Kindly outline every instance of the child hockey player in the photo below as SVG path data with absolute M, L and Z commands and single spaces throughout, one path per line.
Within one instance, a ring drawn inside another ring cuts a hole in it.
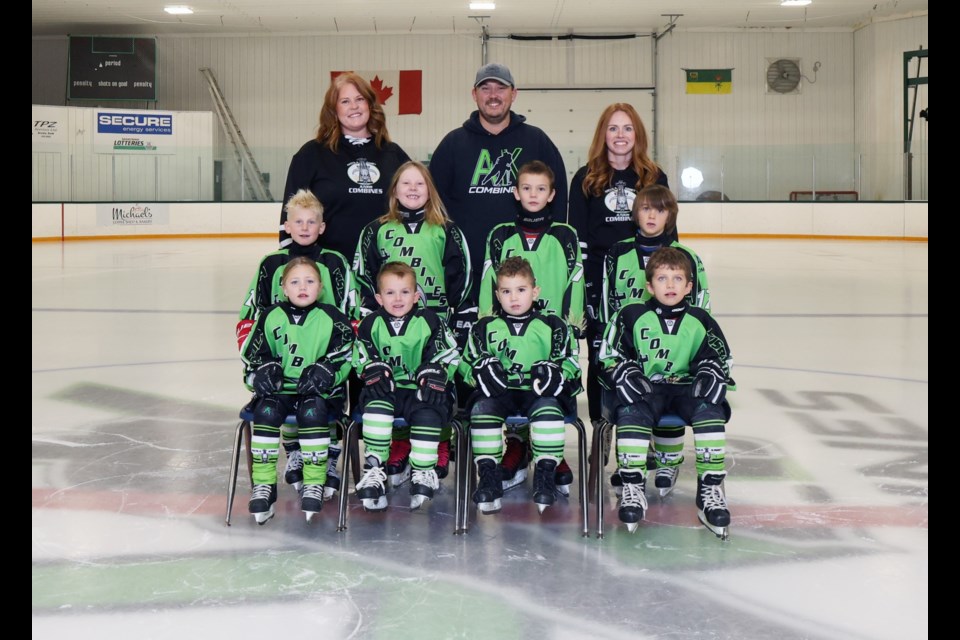
M 442 429 L 452 418 L 453 398 L 447 386 L 461 359 L 455 340 L 441 317 L 432 311 L 417 304 L 420 295 L 414 270 L 409 264 L 394 261 L 385 264 L 378 275 L 376 300 L 382 308 L 361 319 L 354 348 L 353 363 L 363 385 L 360 395 L 362 418 L 362 434 L 366 451 L 365 471 L 355 491 L 367 510 L 380 511 L 387 507 L 386 491 L 387 475 L 384 465 L 390 453 L 394 418 L 401 415 L 410 426 L 411 509 L 419 508 L 440 486 L 436 470 L 438 446 Z M 391 484 L 398 486 L 400 482 L 395 478 Z
M 470 369 L 470 381 L 478 387 L 470 402 L 471 438 L 479 479 L 473 498 L 483 514 L 495 513 L 500 510 L 503 485 L 500 460 L 503 455 L 503 423 L 506 417 L 518 412 L 529 417 L 534 461 L 533 499 L 540 513 L 555 502 L 557 468 L 563 457 L 565 427 L 563 401 L 574 402 L 573 393 L 581 387 L 577 343 L 566 322 L 558 315 L 538 312 L 534 304 L 540 292 L 529 262 L 520 256 L 512 256 L 501 263 L 497 272 L 497 297 L 500 309 L 495 315 L 483 317 L 472 328 L 465 357 Z
M 467 312 L 470 302 L 470 291 L 472 280 L 469 252 L 461 231 L 449 218 L 427 168 L 421 162 L 409 161 L 401 165 L 393 177 L 389 189 L 389 208 L 387 213 L 365 226 L 360 237 L 354 259 L 354 268 L 359 283 L 362 311 L 364 315 L 377 307 L 375 278 L 385 263 L 395 261 L 409 264 L 415 272 L 422 304 L 436 313 L 451 327 L 455 326 L 454 317 Z M 411 444 L 408 428 L 395 433 L 386 472 L 393 476 L 405 473 L 408 464 Z M 438 473 L 440 478 L 446 477 L 449 462 L 451 429 L 445 425 L 439 449 Z M 462 345 L 464 336 L 457 342 Z
M 677 248 L 665 247 L 654 252 L 646 266 L 646 286 L 653 298 L 648 302 L 625 305 L 608 325 L 599 355 L 605 392 L 604 404 L 611 408 L 612 420 L 617 426 L 617 458 L 622 487 L 618 518 L 633 532 L 644 517 L 647 506 L 645 495 L 647 453 L 652 427 L 665 412 L 676 413 L 692 426 L 695 442 L 698 483 L 696 504 L 701 522 L 718 536 L 727 539 L 730 516 L 723 489 L 725 475 L 725 425 L 730 416 L 730 408 L 724 397 L 728 386 L 733 384 L 729 377 L 731 357 L 728 345 L 717 323 L 705 310 L 691 305 L 688 297 L 693 287 L 693 274 L 688 256 Z
M 693 250 L 675 241 L 678 210 L 678 204 L 672 192 L 664 185 L 656 184 L 641 189 L 634 200 L 633 219 L 637 228 L 635 237 L 618 242 L 611 248 L 606 257 L 602 294 L 602 320 L 605 324 L 621 308 L 633 300 L 647 301 L 652 297 L 646 286 L 645 268 L 653 252 L 661 247 L 670 246 L 679 250 L 686 257 L 695 276 L 689 293 L 686 297 L 689 304 L 710 311 L 710 299 L 706 274 L 702 261 Z M 684 427 L 657 427 L 653 429 L 654 454 L 657 462 L 655 485 L 662 497 L 666 497 L 675 486 L 683 458 Z M 619 474 L 610 476 L 614 485 L 619 486 Z
M 327 419 L 331 413 L 337 414 L 342 410 L 343 396 L 340 392 L 349 372 L 353 338 L 350 320 L 336 308 L 318 301 L 322 287 L 320 271 L 311 257 L 299 256 L 289 262 L 283 270 L 282 289 L 288 299 L 265 309 L 258 317 L 241 350 L 243 360 L 251 372 L 248 382 L 256 394 L 251 442 L 253 488 L 248 510 L 261 525 L 273 517 L 276 498 L 277 464 L 281 426 L 287 414 L 296 413 L 303 460 L 303 484 L 301 507 L 308 521 L 322 509 L 327 471 L 330 431 Z
M 555 195 L 553 171 L 543 161 L 535 160 L 520 166 L 514 191 L 517 208 L 516 221 L 495 226 L 487 237 L 483 274 L 479 296 L 479 315 L 483 317 L 501 311 L 495 292 L 497 288 L 497 271 L 504 260 L 512 256 L 521 256 L 529 262 L 539 288 L 538 309 L 561 316 L 572 329 L 576 338 L 581 336 L 584 323 L 584 281 L 580 247 L 576 232 L 569 225 L 554 221 L 551 205 Z M 527 466 L 530 460 L 528 424 L 507 435 L 506 449 L 501 462 L 504 490 L 522 483 L 527 476 Z M 558 490 L 567 495 L 573 479 L 572 471 L 564 459 L 557 466 L 555 482 Z
M 322 205 L 310 190 L 300 189 L 285 204 L 286 219 L 283 224 L 285 231 L 293 240 L 286 247 L 263 256 L 253 278 L 241 309 L 237 330 L 238 346 L 242 346 L 258 315 L 266 308 L 284 299 L 281 283 L 282 272 L 286 264 L 297 256 L 305 256 L 314 260 L 319 268 L 322 286 L 319 301 L 333 306 L 352 319 L 357 317 L 357 293 L 355 280 L 347 259 L 336 251 L 320 248 L 318 240 L 325 230 Z M 303 480 L 301 448 L 294 425 L 282 425 L 282 438 L 286 456 L 285 482 L 292 485 L 299 491 Z M 331 498 L 340 486 L 340 478 L 336 468 L 341 449 L 337 442 L 337 424 L 331 424 L 331 442 L 329 453 L 326 499 Z M 344 389 L 336 392 L 343 396 Z M 251 373 L 246 370 L 245 378 Z

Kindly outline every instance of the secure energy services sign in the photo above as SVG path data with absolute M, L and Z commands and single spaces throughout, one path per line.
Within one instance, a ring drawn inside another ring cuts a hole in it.
M 69 44 L 68 77 L 67 95 L 69 99 L 114 100 L 133 100 L 156 101 L 156 61 L 157 45 L 156 38 L 71 36 Z
M 171 112 L 139 110 L 97 109 L 94 114 L 95 120 L 94 149 L 96 153 L 126 153 L 143 155 L 166 154 L 174 154 L 177 150 L 173 137 L 176 116 Z

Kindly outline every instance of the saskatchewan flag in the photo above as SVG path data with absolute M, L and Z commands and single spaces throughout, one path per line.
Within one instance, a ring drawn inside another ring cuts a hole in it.
M 732 69 L 684 69 L 686 76 L 686 94 L 728 94 L 732 93 Z

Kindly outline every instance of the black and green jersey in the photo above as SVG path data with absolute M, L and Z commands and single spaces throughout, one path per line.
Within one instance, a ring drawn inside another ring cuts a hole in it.
M 663 246 L 670 246 L 683 252 L 690 260 L 695 277 L 691 291 L 686 298 L 692 305 L 710 311 L 710 300 L 707 279 L 703 263 L 693 250 L 665 236 L 659 236 L 665 240 L 662 244 L 653 243 L 638 234 L 634 237 L 615 243 L 607 254 L 605 261 L 602 294 L 602 321 L 607 324 L 614 314 L 630 302 L 651 300 L 652 296 L 647 290 L 645 269 L 647 262 L 654 251 Z
M 573 326 L 584 327 L 584 282 L 581 252 L 576 232 L 570 225 L 552 222 L 544 231 L 534 235 L 524 231 L 515 222 L 495 226 L 488 235 L 479 295 L 479 315 L 483 317 L 500 311 L 500 306 L 495 296 L 496 282 L 496 272 L 502 262 L 512 256 L 521 256 L 530 262 L 537 284 L 541 288 L 539 300 L 544 310 L 557 314 Z
M 336 308 L 331 305 L 318 302 L 303 308 L 294 306 L 288 300 L 266 308 L 259 316 L 254 327 L 241 348 L 241 357 L 249 372 L 269 362 L 279 362 L 284 368 L 284 382 L 280 394 L 295 394 L 302 371 L 308 366 L 324 359 L 338 369 L 334 386 L 338 386 L 346 380 L 350 370 L 353 341 L 353 332 L 350 319 Z
M 531 390 L 530 370 L 535 362 L 549 360 L 561 366 L 566 380 L 579 381 L 581 375 L 578 344 L 566 322 L 555 314 L 532 311 L 523 317 L 500 314 L 484 317 L 472 327 L 464 356 L 467 366 L 460 369 L 466 372 L 465 379 L 468 384 L 476 386 L 472 371 L 475 366 L 492 355 L 500 360 L 509 377 L 508 388 Z
M 729 380 L 731 357 L 729 346 L 718 324 L 706 310 L 683 303 L 673 308 L 662 307 L 655 299 L 645 303 L 635 303 L 624 306 L 608 324 L 598 355 L 602 367 L 608 371 L 624 360 L 634 360 L 642 366 L 646 376 L 654 383 L 690 383 L 700 361 L 713 360 L 721 365 Z
M 391 365 L 397 387 L 412 389 L 416 387 L 415 374 L 422 363 L 440 364 L 447 372 L 449 382 L 460 361 L 460 355 L 454 338 L 442 317 L 428 309 L 416 308 L 402 318 L 396 318 L 381 308 L 360 320 L 352 356 L 353 367 L 360 373 L 370 361 L 382 361 Z
M 253 278 L 239 315 L 239 320 L 254 319 L 264 309 L 285 299 L 281 284 L 282 273 L 286 264 L 295 257 L 304 256 L 312 258 L 319 268 L 322 285 L 318 301 L 322 303 L 330 304 L 351 318 L 358 318 L 357 298 L 358 294 L 354 277 L 346 258 L 338 252 L 321 248 L 316 244 L 306 247 L 293 243 L 288 247 L 268 254 L 262 258 L 257 272 Z
M 404 223 L 394 221 L 382 222 L 378 219 L 368 224 L 362 231 L 355 255 L 353 267 L 358 279 L 362 308 L 367 312 L 378 308 L 375 298 L 377 274 L 384 263 L 395 261 L 409 264 L 415 272 L 425 306 L 446 318 L 449 309 L 457 310 L 466 305 L 472 281 L 469 253 L 464 236 L 453 222 L 445 226 L 427 223 L 423 221 Z

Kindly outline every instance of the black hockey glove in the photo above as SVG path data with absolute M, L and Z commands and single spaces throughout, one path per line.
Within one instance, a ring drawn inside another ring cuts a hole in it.
M 327 361 L 320 361 L 306 367 L 302 372 L 298 383 L 297 392 L 301 395 L 320 395 L 324 392 L 329 392 L 336 378 L 336 369 Z
M 694 380 L 691 386 L 691 395 L 695 398 L 701 398 L 713 404 L 720 404 L 725 397 L 726 389 L 726 375 L 721 365 L 716 360 L 705 360 L 698 364 Z
M 501 362 L 495 357 L 488 357 L 480 362 L 473 370 L 474 377 L 481 392 L 488 397 L 496 397 L 501 395 L 507 391 L 508 379 L 507 374 Z
M 535 394 L 542 397 L 555 397 L 559 395 L 563 389 L 564 381 L 560 365 L 548 360 L 541 360 L 532 365 L 531 370 L 532 388 Z
M 635 362 L 631 360 L 626 360 L 619 363 L 611 372 L 609 378 L 621 402 L 627 405 L 637 403 L 646 395 L 652 392 L 652 386 L 650 380 L 644 375 L 641 367 Z
M 282 366 L 276 362 L 270 362 L 262 365 L 253 372 L 251 384 L 254 390 L 259 396 L 264 397 L 275 393 L 281 389 L 283 383 L 284 375 Z
M 384 398 L 393 394 L 395 390 L 395 383 L 392 368 L 389 364 L 381 361 L 373 361 L 366 365 L 360 374 L 360 377 L 364 384 L 364 394 L 366 399 L 371 400 Z
M 446 392 L 447 376 L 443 368 L 439 365 L 431 363 L 424 363 L 417 369 L 416 376 L 417 391 L 416 396 L 418 400 L 428 404 L 441 405 L 446 401 L 447 396 Z
M 454 336 L 458 346 L 461 350 L 465 349 L 468 341 L 470 332 L 477 319 L 477 309 L 475 306 L 467 309 L 462 309 L 451 313 L 449 321 L 449 326 Z

